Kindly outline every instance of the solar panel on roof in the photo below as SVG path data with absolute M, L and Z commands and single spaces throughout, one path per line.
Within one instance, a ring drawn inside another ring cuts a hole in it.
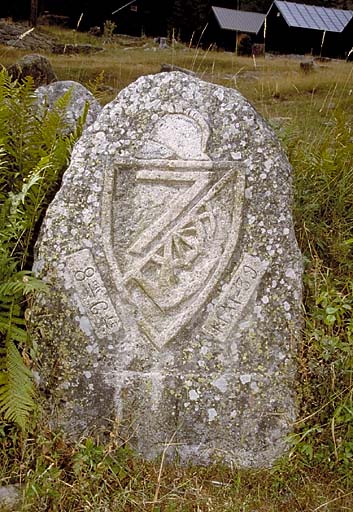
M 245 11 L 240 11 L 232 9 L 211 6 L 219 25 L 222 29 L 235 31 L 239 31 L 253 33 L 258 33 L 262 26 L 264 22 L 265 18 L 264 14 Z
M 302 4 L 298 4 L 294 2 L 275 0 L 274 3 L 283 16 L 287 24 L 292 27 L 313 29 L 325 31 L 338 32 L 342 32 L 348 23 L 353 17 L 353 11 L 328 8 L 324 7 Z

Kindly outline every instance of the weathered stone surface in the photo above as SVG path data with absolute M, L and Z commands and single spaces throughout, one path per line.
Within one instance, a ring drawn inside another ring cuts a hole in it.
M 22 496 L 21 489 L 16 485 L 9 485 L 5 486 L 0 486 L 0 511 L 3 512 L 17 511 L 20 510 L 22 500 Z
M 206 464 L 218 459 L 244 466 L 270 465 L 285 449 L 285 437 L 295 416 L 293 392 L 294 365 L 293 356 L 300 318 L 301 284 L 301 259 L 294 235 L 291 214 L 291 169 L 272 131 L 239 93 L 177 72 L 142 77 L 119 94 L 105 109 L 77 143 L 61 189 L 49 208 L 37 249 L 36 269 L 52 287 L 49 295 L 38 300 L 31 312 L 42 353 L 42 384 L 51 395 L 57 416 L 52 419 L 74 437 L 109 424 L 109 417 L 118 417 L 122 432 L 143 456 L 153 459 L 170 441 L 169 456 L 178 455 L 180 461 Z
M 2 19 L 0 19 L 0 44 L 5 44 L 14 47 L 38 52 L 39 50 L 46 51 L 51 51 L 53 43 L 53 41 L 47 34 L 43 34 L 23 23 L 9 23 Z
M 23 81 L 27 76 L 32 76 L 35 87 L 48 84 L 57 80 L 57 78 L 49 60 L 44 56 L 36 54 L 30 54 L 21 58 L 14 64 L 8 67 L 8 72 L 12 77 L 15 80 Z
M 59 81 L 49 85 L 36 88 L 35 94 L 37 99 L 36 104 L 38 108 L 39 112 L 44 112 L 47 108 L 52 109 L 57 100 L 63 96 L 67 91 L 71 90 L 70 104 L 65 114 L 65 121 L 68 127 L 74 128 L 83 112 L 87 101 L 89 106 L 85 124 L 85 128 L 93 123 L 102 109 L 100 104 L 89 90 L 79 83 L 74 81 Z

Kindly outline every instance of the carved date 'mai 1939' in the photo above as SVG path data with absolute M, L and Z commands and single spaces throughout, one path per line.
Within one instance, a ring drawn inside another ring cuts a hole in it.
M 250 255 L 245 254 L 227 287 L 221 294 L 216 304 L 214 309 L 207 319 L 203 327 L 204 331 L 214 336 L 223 341 L 225 341 L 228 336 L 241 316 L 242 312 L 256 289 L 268 265 L 268 263 Z
M 73 279 L 74 285 L 79 295 L 81 301 L 86 310 L 87 315 L 97 336 L 102 337 L 118 331 L 121 326 L 121 322 L 110 299 L 92 255 L 88 249 L 83 249 L 71 255 L 66 259 L 67 267 Z

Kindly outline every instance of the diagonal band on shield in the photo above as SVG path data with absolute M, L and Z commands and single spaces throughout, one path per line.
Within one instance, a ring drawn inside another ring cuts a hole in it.
M 108 205 L 114 190 L 115 172 L 132 172 L 135 176 L 135 182 L 153 186 L 159 183 L 175 184 L 177 188 L 181 183 L 189 186 L 178 193 L 161 215 L 131 239 L 127 249 L 129 264 L 127 269 L 119 268 L 113 251 L 114 235 L 112 213 L 109 208 L 102 208 L 105 213 L 103 224 L 106 257 L 113 271 L 117 288 L 127 294 L 129 300 L 139 305 L 137 322 L 144 333 L 155 345 L 162 346 L 199 310 L 217 283 L 233 252 L 238 238 L 245 185 L 244 169 L 234 162 L 142 160 L 135 159 L 120 163 L 117 171 L 107 170 L 105 181 L 105 200 Z

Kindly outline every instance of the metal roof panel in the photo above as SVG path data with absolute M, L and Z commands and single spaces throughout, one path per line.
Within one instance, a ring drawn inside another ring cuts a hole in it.
M 246 11 L 242 11 L 219 7 L 211 6 L 214 13 L 218 23 L 222 29 L 236 31 L 253 33 L 257 34 L 261 28 L 264 22 L 265 18 L 265 14 L 250 12 Z
M 302 4 L 287 1 L 275 0 L 274 3 L 284 18 L 287 24 L 291 27 L 312 29 L 316 30 L 334 32 L 342 32 L 348 23 L 353 17 L 353 11 Z

